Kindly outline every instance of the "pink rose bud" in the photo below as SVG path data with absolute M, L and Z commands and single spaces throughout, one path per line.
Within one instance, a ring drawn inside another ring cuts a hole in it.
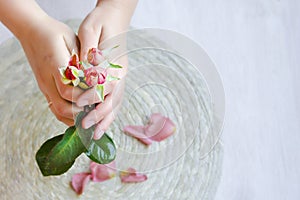
M 101 67 L 91 67 L 85 70 L 84 69 L 84 74 L 86 78 L 86 84 L 91 87 L 97 85 L 97 84 L 101 84 L 105 83 L 106 79 L 107 73 L 105 69 Z
M 106 80 L 107 72 L 104 68 L 101 68 L 102 69 L 97 69 L 98 73 L 98 84 L 104 84 Z M 99 68 L 101 67 L 97 67 Z
M 72 55 L 70 58 L 69 62 L 69 66 L 73 66 L 77 68 L 78 69 L 80 69 L 79 58 L 78 56 L 74 51 Z
M 92 68 L 89 68 L 86 70 L 84 72 L 86 78 L 85 82 L 86 80 L 87 85 L 91 87 L 97 85 L 98 81 L 98 74 L 95 68 L 91 67 Z
M 96 48 L 91 48 L 90 50 L 89 48 L 88 55 L 88 62 L 93 65 L 96 66 L 98 65 L 105 60 L 105 58 L 102 53 L 102 51 Z

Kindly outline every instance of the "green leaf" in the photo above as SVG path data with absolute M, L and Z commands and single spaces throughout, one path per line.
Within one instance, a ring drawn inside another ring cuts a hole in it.
M 122 68 L 122 66 L 116 64 L 110 63 L 108 64 L 110 65 L 109 68 Z
M 73 164 L 75 160 L 80 154 L 86 150 L 77 134 L 76 128 L 73 126 L 67 129 L 64 134 L 54 137 L 46 141 L 40 148 L 36 154 L 36 160 L 41 171 L 44 176 L 55 175 L 60 175 L 66 172 Z
M 89 147 L 85 153 L 91 160 L 100 164 L 106 164 L 111 162 L 115 159 L 116 155 L 116 147 L 112 139 L 105 133 L 104 134 L 99 140 L 92 140 L 92 141 Z
M 69 127 L 65 132 L 65 133 L 54 137 L 46 141 L 39 149 L 36 154 L 36 160 L 39 167 L 41 171 L 44 176 L 56 175 L 60 175 L 64 173 L 70 169 L 79 155 L 84 152 L 90 159 L 98 163 L 105 164 L 110 162 L 114 160 L 116 155 L 116 148 L 114 143 L 112 139 L 105 133 L 100 139 L 96 141 L 92 139 L 94 132 L 94 126 L 88 129 L 83 129 L 81 125 L 82 120 L 87 114 L 88 112 L 94 108 L 90 107 L 86 107 L 86 112 L 83 111 L 78 114 L 76 118 L 75 126 Z
M 108 75 L 107 75 L 106 79 L 108 82 L 116 80 L 120 80 L 120 78 L 114 76 Z
M 81 111 L 77 116 L 75 122 L 75 126 L 77 130 L 77 133 L 84 147 L 88 147 L 90 144 L 91 143 L 94 132 L 94 128 L 96 128 L 93 126 L 88 129 L 84 129 L 81 124 L 83 119 L 88 113 L 88 112 Z
M 119 47 L 121 45 L 117 45 L 113 47 L 110 49 L 112 50 Z
M 98 96 L 103 103 L 104 99 L 104 86 L 102 84 L 98 84 L 97 86 L 96 84 L 96 91 Z

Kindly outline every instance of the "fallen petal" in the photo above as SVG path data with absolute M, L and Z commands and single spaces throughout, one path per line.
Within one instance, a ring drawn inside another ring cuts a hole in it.
M 74 175 L 73 175 L 72 179 L 71 184 L 72 189 L 79 195 L 83 193 L 85 187 L 91 178 L 91 174 L 89 173 L 78 173 Z
M 120 172 L 120 174 L 121 182 L 126 183 L 131 183 L 142 182 L 147 180 L 147 176 L 145 174 L 137 173 L 135 169 L 133 168 L 128 168 L 127 171 L 124 171 Z
M 176 130 L 175 125 L 170 119 L 158 113 L 155 113 L 151 115 L 149 124 L 146 126 L 145 131 L 145 135 L 147 136 L 151 139 L 159 142 L 163 140 L 172 135 L 175 131 Z
M 95 182 L 102 182 L 107 180 L 110 179 L 115 176 L 116 172 L 116 168 L 115 161 L 112 162 L 108 164 L 99 164 L 95 162 L 91 162 L 90 164 L 91 176 L 91 180 Z
M 136 138 L 145 144 L 148 145 L 152 144 L 151 138 L 150 140 L 145 134 L 145 127 L 143 126 L 135 126 L 129 125 L 124 127 L 123 131 L 129 135 Z

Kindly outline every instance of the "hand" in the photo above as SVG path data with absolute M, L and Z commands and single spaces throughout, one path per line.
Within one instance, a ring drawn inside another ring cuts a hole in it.
M 82 92 L 82 90 L 76 87 L 69 85 L 65 85 L 62 83 L 58 68 L 67 64 L 73 48 L 78 53 L 77 43 L 78 39 L 72 30 L 64 24 L 47 16 L 42 19 L 40 23 L 29 26 L 29 31 L 25 32 L 28 34 L 22 34 L 19 38 L 38 83 L 40 89 L 49 103 L 49 107 L 56 117 L 59 120 L 69 126 L 74 124 L 73 116 L 84 109 L 72 103 L 77 101 Z
M 114 6 L 107 1 L 103 1 L 103 3 L 97 6 L 84 20 L 80 26 L 78 34 L 81 46 L 80 53 L 80 60 L 86 60 L 88 51 L 91 48 L 96 48 L 103 49 L 119 45 L 121 50 L 125 48 L 125 40 L 118 38 L 119 39 L 106 40 L 127 30 L 130 19 L 127 19 L 121 11 L 118 6 Z M 105 101 L 99 104 L 100 100 L 97 95 L 95 89 L 91 89 L 87 91 L 78 98 L 77 105 L 80 106 L 91 105 L 97 103 L 99 103 L 82 121 L 82 125 L 84 128 L 88 128 L 97 123 L 95 130 L 94 139 L 99 139 L 108 128 L 113 121 L 117 110 L 121 103 L 124 89 L 125 80 L 108 82 L 104 84 L 105 92 Z M 127 57 L 124 56 L 114 62 L 124 67 L 121 69 L 109 69 L 108 74 L 121 78 L 125 76 L 127 69 Z

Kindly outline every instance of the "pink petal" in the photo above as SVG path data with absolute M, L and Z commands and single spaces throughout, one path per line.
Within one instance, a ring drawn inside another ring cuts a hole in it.
M 95 182 L 102 182 L 106 180 L 110 179 L 115 176 L 116 170 L 116 168 L 115 161 L 112 162 L 108 164 L 99 164 L 95 162 L 91 162 L 90 164 L 91 176 L 91 180 Z
M 96 48 L 92 48 L 90 49 L 89 49 L 87 57 L 89 63 L 95 66 L 100 64 L 101 62 L 105 60 L 104 56 L 102 54 L 101 50 L 100 50 Z
M 100 73 L 98 76 L 98 84 L 104 84 L 106 80 L 106 76 L 104 74 Z
M 74 191 L 79 195 L 83 193 L 85 187 L 91 178 L 91 174 L 89 173 L 78 173 L 74 175 L 73 175 L 71 183 L 71 185 Z
M 126 133 L 131 136 L 136 138 L 142 142 L 147 145 L 149 145 L 153 142 L 145 135 L 144 131 L 145 133 L 145 127 L 143 126 L 134 126 L 128 125 L 130 126 L 125 126 L 123 130 Z
M 79 58 L 77 54 L 73 52 L 73 53 L 70 58 L 69 61 L 69 66 L 73 66 L 77 68 L 78 69 L 80 69 L 79 60 Z
M 87 85 L 91 87 L 97 85 L 98 81 L 98 74 L 97 70 L 93 67 L 91 67 L 89 68 L 84 70 L 84 74 L 86 79 L 85 81 Z
M 145 131 L 145 135 L 149 137 L 151 139 L 159 142 L 163 140 L 172 135 L 175 131 L 175 126 L 173 122 L 168 118 L 158 113 L 155 113 L 151 115 L 149 125 L 146 126 Z
M 120 173 L 120 177 L 122 182 L 125 183 L 131 183 L 142 182 L 147 180 L 147 176 L 143 174 L 137 173 L 135 169 L 133 168 L 128 168 L 127 171 L 123 172 Z

